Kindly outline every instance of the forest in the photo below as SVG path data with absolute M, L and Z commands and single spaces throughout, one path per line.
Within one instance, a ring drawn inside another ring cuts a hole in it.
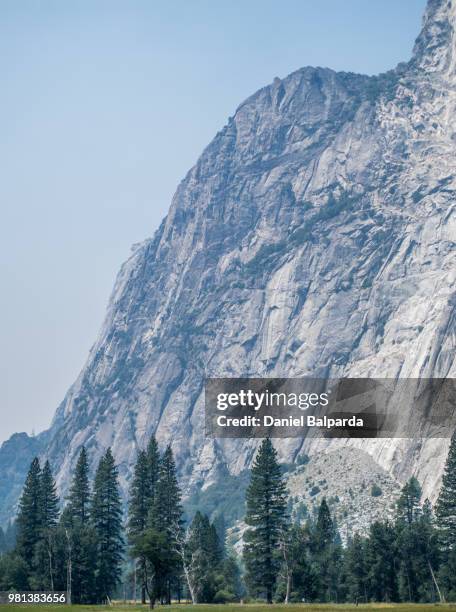
M 152 608 L 157 604 L 172 605 L 177 602 L 223 604 L 255 602 L 274 603 L 352 603 L 356 605 L 371 602 L 443 603 L 456 600 L 456 435 L 452 438 L 439 496 L 435 505 L 423 499 L 419 482 L 413 477 L 404 484 L 391 519 L 371 523 L 367 533 L 355 533 L 343 540 L 324 497 L 315 513 L 303 520 L 291 513 L 283 470 L 271 439 L 264 439 L 258 449 L 249 477 L 245 498 L 242 545 L 232 546 L 222 513 L 211 519 L 197 508 L 191 517 L 185 516 L 173 453 L 169 445 L 161 454 L 154 436 L 137 455 L 126 508 L 122 502 L 115 460 L 109 447 L 104 453 L 91 480 L 86 448 L 81 449 L 67 497 L 60 501 L 51 468 L 47 461 L 42 465 L 37 457 L 32 461 L 21 496 L 16 519 L 0 535 L 0 591 L 66 591 L 68 603 L 89 605 L 110 603 L 117 599 L 146 603 Z

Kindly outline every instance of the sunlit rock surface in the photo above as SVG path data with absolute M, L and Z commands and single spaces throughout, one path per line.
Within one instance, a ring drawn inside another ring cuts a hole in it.
M 203 383 L 205 376 L 310 376 L 455 377 L 456 179 L 456 0 L 430 0 L 412 59 L 386 74 L 373 77 L 305 67 L 255 93 L 243 103 L 202 154 L 177 189 L 167 216 L 153 238 L 137 246 L 119 273 L 103 328 L 81 373 L 58 410 L 41 452 L 51 459 L 61 490 L 67 488 L 70 470 L 83 443 L 94 464 L 109 444 L 119 464 L 122 483 L 126 486 L 137 450 L 154 431 L 161 445 L 171 442 L 185 489 L 214 482 L 224 464 L 235 474 L 251 464 L 256 443 L 248 440 L 211 440 L 204 437 Z M 423 483 L 425 495 L 435 499 L 448 445 L 446 439 L 421 442 L 394 439 L 356 443 L 399 483 L 414 473 Z M 276 441 L 282 460 L 292 462 L 301 453 L 335 449 L 340 442 L 289 440 Z

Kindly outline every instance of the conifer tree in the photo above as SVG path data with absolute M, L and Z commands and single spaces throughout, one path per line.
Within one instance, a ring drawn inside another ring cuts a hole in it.
M 159 457 L 155 438 L 152 437 L 149 443 L 147 451 L 141 450 L 139 451 L 130 488 L 130 494 L 128 510 L 128 514 L 127 533 L 129 542 L 136 551 L 137 549 L 138 540 L 143 537 L 148 525 L 148 517 L 150 512 L 152 512 L 156 485 L 158 479 Z M 141 602 L 145 604 L 146 596 L 146 580 L 147 578 L 146 557 L 143 553 L 138 560 L 138 565 L 141 588 Z
M 454 432 L 451 441 L 442 479 L 442 483 L 438 499 L 435 507 L 436 525 L 438 533 L 438 538 L 439 546 L 443 563 L 439 573 L 447 598 L 451 600 L 456 600 L 456 432 Z
M 41 528 L 45 530 L 48 530 L 57 525 L 59 514 L 59 499 L 56 490 L 56 485 L 50 467 L 49 461 L 46 461 L 42 471 L 40 480 L 41 498 L 40 502 Z
M 20 556 L 28 567 L 29 572 L 34 571 L 34 559 L 36 546 L 41 536 L 42 529 L 41 496 L 41 469 L 39 461 L 36 456 L 31 463 L 20 500 L 17 521 L 17 551 Z
M 150 483 L 148 457 L 145 451 L 140 450 L 137 459 L 130 488 L 130 493 L 128 511 L 128 516 L 127 531 L 130 541 L 133 541 L 144 532 L 147 524 L 147 518 L 150 506 L 151 498 L 149 485 Z
M 181 494 L 178 484 L 174 459 L 171 447 L 168 445 L 164 453 L 161 461 L 154 503 L 154 515 L 152 519 L 156 526 L 162 529 L 171 535 L 174 533 L 176 525 L 182 525 L 182 519 Z
M 446 553 L 456 550 L 456 431 L 452 436 L 442 480 L 442 484 L 435 509 L 436 521 L 439 532 L 439 537 L 442 550 Z
M 147 446 L 146 452 L 148 467 L 147 465 L 149 481 L 147 488 L 147 492 L 150 500 L 150 507 L 153 506 L 156 493 L 156 490 L 160 472 L 160 455 L 155 437 L 152 435 Z
M 88 523 L 89 518 L 90 496 L 89 471 L 89 467 L 86 449 L 82 446 L 75 468 L 75 470 L 69 492 L 67 509 L 72 522 L 75 524 L 84 525 Z
M 371 598 L 375 601 L 382 602 L 395 602 L 399 600 L 397 574 L 397 557 L 396 534 L 394 527 L 388 522 L 375 521 L 370 527 L 366 556 L 368 567 L 368 579 Z
M 55 566 L 55 540 L 56 530 L 59 514 L 59 499 L 57 495 L 55 482 L 51 470 L 49 462 L 46 461 L 40 476 L 40 500 L 39 504 L 40 520 L 40 530 L 39 539 L 36 545 L 35 552 L 35 567 L 33 581 L 33 587 L 48 590 L 54 590 Z
M 416 522 L 421 514 L 421 507 L 420 503 L 421 497 L 421 488 L 418 481 L 415 477 L 411 477 L 403 487 L 401 491 L 401 494 L 397 503 L 397 509 L 396 516 L 397 520 L 409 526 Z
M 368 603 L 368 569 L 366 561 L 366 544 L 362 537 L 356 533 L 348 544 L 346 554 L 347 582 L 348 596 L 349 600 L 357 604 L 360 600 L 364 603 Z
M 336 534 L 335 526 L 325 497 L 323 499 L 319 507 L 315 529 L 315 546 L 317 550 L 322 550 L 326 549 L 335 542 Z
M 313 546 L 320 587 L 320 597 L 322 601 L 331 601 L 338 602 L 340 594 L 340 589 L 342 562 L 342 550 L 340 537 L 337 528 L 336 524 L 331 515 L 326 499 L 324 497 L 318 509 L 318 514 L 313 535 Z
M 399 593 L 403 600 L 411 602 L 418 602 L 420 597 L 419 592 L 423 577 L 421 573 L 422 560 L 420 556 L 420 536 L 417 526 L 422 513 L 420 504 L 421 494 L 421 488 L 416 478 L 411 477 L 403 487 L 396 507 L 396 524 L 398 557 L 399 565 L 398 569 Z M 426 567 L 426 578 L 430 579 L 429 572 Z
M 180 562 L 176 551 L 179 534 L 182 528 L 183 514 L 181 503 L 181 495 L 177 480 L 175 464 L 171 446 L 168 445 L 160 462 L 159 476 L 156 487 L 152 511 L 149 515 L 148 526 L 165 535 L 168 565 L 168 569 L 165 576 L 161 594 L 165 597 L 167 603 L 171 603 L 171 590 L 173 582 L 179 574 Z
M 82 446 L 76 465 L 70 488 L 67 505 L 62 515 L 61 524 L 63 544 L 65 550 L 66 564 L 66 589 L 70 588 L 72 601 L 73 604 L 86 604 L 94 602 L 96 561 L 96 539 L 93 526 L 90 521 L 90 509 L 91 495 L 89 477 L 89 467 L 86 449 Z
M 277 460 L 277 453 L 269 439 L 265 439 L 261 444 L 255 459 L 251 472 L 251 479 L 246 494 L 246 512 L 245 521 L 249 527 L 245 533 L 244 559 L 247 573 L 247 582 L 252 592 L 257 594 L 264 593 L 268 603 L 272 603 L 273 595 L 281 562 L 279 546 L 280 540 L 286 527 L 286 510 L 287 506 L 286 491 L 280 466 Z
M 90 518 L 94 531 L 96 542 L 96 557 L 95 561 L 96 571 L 96 586 L 98 601 L 105 601 L 111 596 L 121 577 L 121 566 L 124 545 L 122 533 L 122 509 L 119 491 L 117 468 L 110 448 L 109 447 L 100 461 L 95 475 Z

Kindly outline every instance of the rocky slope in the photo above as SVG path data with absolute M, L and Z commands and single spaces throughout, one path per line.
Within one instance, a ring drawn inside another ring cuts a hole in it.
M 455 376 L 456 176 L 456 0 L 430 0 L 412 59 L 384 75 L 370 77 L 320 68 L 303 68 L 255 93 L 239 107 L 177 188 L 169 213 L 154 237 L 137 247 L 119 273 L 103 327 L 83 370 L 58 409 L 42 449 L 58 472 L 59 486 L 65 490 L 70 470 L 81 445 L 85 444 L 94 463 L 107 445 L 112 445 L 125 486 L 137 451 L 153 431 L 161 444 L 172 443 L 183 482 L 189 487 L 215 482 L 224 465 L 234 474 L 249 466 L 257 443 L 247 440 L 213 440 L 204 438 L 203 383 L 205 376 L 375 376 L 382 377 Z M 444 440 L 416 441 L 395 439 L 355 441 L 382 468 L 401 481 L 413 473 L 423 482 L 426 496 L 435 496 L 448 442 Z M 277 443 L 282 460 L 292 462 L 301 454 L 336 450 L 338 441 L 283 439 Z
M 401 485 L 375 462 L 373 458 L 362 450 L 350 448 L 342 448 L 332 451 L 313 455 L 309 462 L 296 468 L 287 479 L 287 485 L 293 504 L 293 512 L 295 519 L 303 521 L 309 515 L 315 517 L 323 497 L 325 497 L 336 520 L 341 536 L 345 540 L 355 533 L 367 534 L 369 526 L 373 521 L 393 517 L 396 502 L 400 493 Z
M 362 450 L 347 447 L 328 452 L 316 453 L 310 457 L 303 457 L 300 465 L 294 464 L 288 465 L 284 473 L 290 501 L 289 511 L 293 520 L 304 523 L 310 518 L 315 520 L 321 501 L 325 498 L 336 521 L 339 533 L 344 543 L 355 533 L 367 535 L 372 522 L 394 517 L 395 507 L 401 488 L 401 484 L 376 463 L 372 457 Z M 240 553 L 243 546 L 242 537 L 247 526 L 243 520 L 245 509 L 243 504 L 237 512 L 238 520 L 229 521 L 228 544 Z M 206 512 L 214 519 L 218 509 L 211 513 L 211 506 L 201 501 Z M 248 480 L 239 482 L 239 487 L 244 491 Z M 228 516 L 223 507 L 224 516 Z

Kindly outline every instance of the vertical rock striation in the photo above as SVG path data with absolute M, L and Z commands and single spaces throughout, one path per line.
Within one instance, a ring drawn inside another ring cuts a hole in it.
M 81 444 L 85 444 L 94 463 L 107 445 L 112 445 L 125 486 L 137 450 L 154 431 L 162 445 L 171 441 L 182 478 L 188 487 L 215 481 L 224 465 L 235 474 L 250 465 L 256 444 L 248 440 L 209 440 L 204 437 L 203 383 L 205 376 L 322 376 L 437 377 L 455 376 L 456 266 L 456 110 L 456 0 L 430 0 L 411 60 L 384 74 L 372 77 L 307 66 L 255 93 L 239 107 L 177 188 L 169 213 L 152 239 L 137 246 L 119 273 L 103 328 L 78 379 L 68 391 L 46 436 L 50 443 L 44 451 L 58 470 L 58 482 L 63 489 Z M 422 480 L 426 495 L 435 496 L 447 449 L 444 439 L 422 443 L 395 439 L 356 441 L 382 467 L 401 480 L 414 473 Z M 292 461 L 301 450 L 312 453 L 337 442 L 281 440 L 278 449 L 283 460 Z

